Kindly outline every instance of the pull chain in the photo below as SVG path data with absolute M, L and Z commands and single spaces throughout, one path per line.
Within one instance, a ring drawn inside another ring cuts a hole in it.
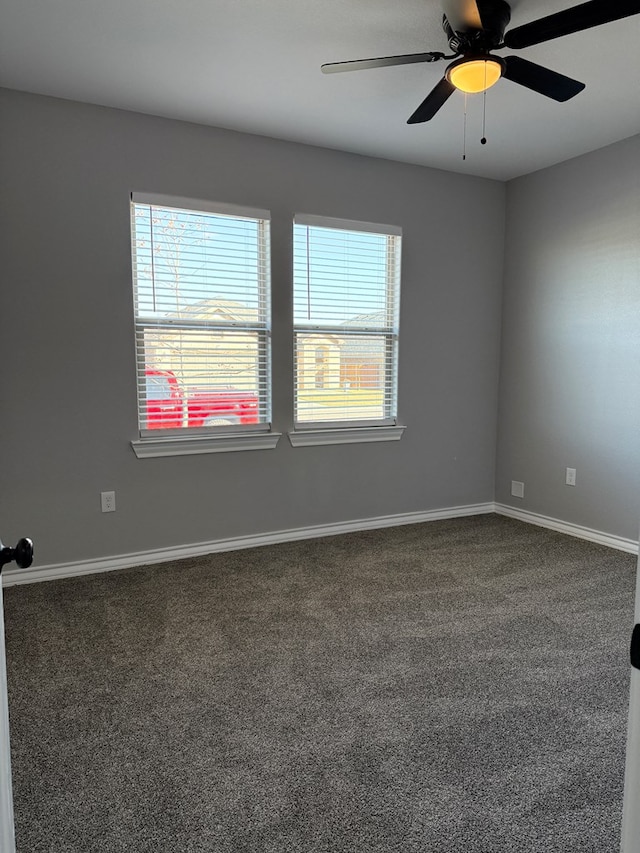
M 485 74 L 485 86 L 483 94 L 483 128 L 481 142 L 482 145 L 485 145 L 487 141 L 486 138 L 486 105 L 487 89 L 486 85 L 487 69 L 487 64 L 485 60 L 484 70 Z
M 466 141 L 467 119 L 467 92 L 464 95 L 464 112 L 463 135 L 463 154 L 462 158 L 464 162 L 466 159 Z

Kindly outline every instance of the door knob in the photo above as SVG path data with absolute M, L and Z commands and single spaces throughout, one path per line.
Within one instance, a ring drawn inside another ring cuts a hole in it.
M 632 634 L 630 650 L 630 662 L 633 667 L 640 670 L 640 624 L 636 624 L 633 630 Z
M 3 546 L 0 541 L 0 571 L 5 564 L 15 561 L 20 568 L 27 568 L 32 564 L 33 558 L 33 541 L 27 538 L 21 538 L 14 548 Z

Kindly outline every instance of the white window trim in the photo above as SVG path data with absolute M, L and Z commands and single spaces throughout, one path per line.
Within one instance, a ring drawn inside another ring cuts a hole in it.
M 362 421 L 353 420 L 328 423 L 323 424 L 319 421 L 308 421 L 308 428 L 303 421 L 295 421 L 293 430 L 288 433 L 292 446 L 302 446 L 399 440 L 407 426 L 397 424 L 397 414 L 392 417 L 377 420 L 370 426 L 362 426 Z M 302 213 L 296 213 L 293 218 L 293 224 L 311 227 L 332 228 L 343 231 L 352 231 L 378 234 L 402 238 L 403 232 L 400 226 L 329 217 Z M 297 332 L 342 332 L 342 329 L 335 330 L 319 325 L 297 326 L 294 320 L 293 329 L 293 338 L 295 343 Z M 361 333 L 372 331 L 382 334 L 394 341 L 397 348 L 399 339 L 396 326 L 395 332 L 391 332 L 387 329 L 360 329 Z M 395 391 L 394 393 L 397 413 L 397 399 L 398 363 L 396 362 Z
M 395 425 L 393 426 L 380 426 L 356 428 L 347 426 L 329 429 L 310 429 L 289 431 L 288 436 L 292 447 L 376 442 L 397 441 L 401 439 L 406 427 L 405 425 Z
M 282 433 L 273 432 L 270 428 L 265 432 L 265 424 L 256 425 L 260 432 L 251 427 L 242 433 L 224 434 L 216 429 L 206 433 L 189 431 L 179 435 L 150 436 L 148 431 L 140 431 L 137 439 L 129 442 L 137 458 L 152 458 L 254 450 L 274 449 L 277 445 Z M 270 222 L 272 213 L 268 210 L 200 199 L 142 192 L 130 192 L 130 202 L 140 204 L 194 212 L 204 211 L 216 214 L 259 219 Z M 266 331 L 269 339 L 271 335 L 270 323 Z M 272 389 L 269 398 L 269 411 L 272 404 Z
M 330 228 L 341 230 L 380 234 L 391 236 L 402 236 L 402 228 L 399 226 L 345 219 L 307 214 L 295 213 L 294 218 L 295 224 L 313 227 Z
M 274 449 L 283 433 L 269 432 L 267 433 L 256 433 L 208 436 L 187 436 L 183 438 L 148 438 L 132 441 L 131 446 L 137 458 L 155 458 L 159 457 L 193 455 L 226 452 Z
M 207 212 L 216 214 L 241 217 L 253 219 L 261 219 L 269 221 L 271 217 L 270 211 L 261 209 L 205 200 L 151 193 L 131 192 L 131 201 L 139 204 L 162 207 L 190 212 Z

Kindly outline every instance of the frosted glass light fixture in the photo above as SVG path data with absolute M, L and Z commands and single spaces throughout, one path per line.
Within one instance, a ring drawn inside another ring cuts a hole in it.
M 466 93 L 480 93 L 493 86 L 502 76 L 504 69 L 504 63 L 500 58 L 492 56 L 485 57 L 463 58 L 451 64 L 448 68 L 445 75 L 448 81 L 459 90 Z

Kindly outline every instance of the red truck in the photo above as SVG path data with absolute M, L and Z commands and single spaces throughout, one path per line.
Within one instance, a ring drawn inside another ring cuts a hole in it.
M 142 425 L 143 429 L 176 429 L 184 426 L 193 427 L 258 423 L 258 398 L 254 395 L 231 386 L 223 386 L 208 390 L 204 389 L 190 393 L 186 398 L 186 424 L 185 420 L 185 395 L 173 371 L 152 368 L 145 368 L 146 390 L 145 398 L 146 414 Z

